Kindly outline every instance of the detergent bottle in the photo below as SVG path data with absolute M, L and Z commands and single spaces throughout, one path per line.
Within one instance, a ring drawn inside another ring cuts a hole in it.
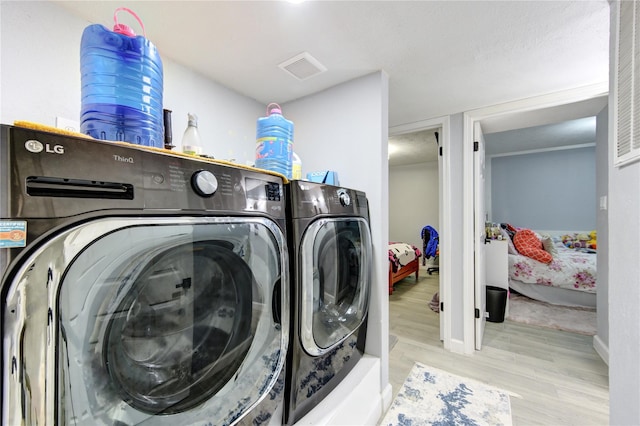
M 147 39 L 142 21 L 134 12 L 127 8 L 122 7 L 115 9 L 113 32 L 100 24 L 90 25 L 83 31 L 80 50 L 81 92 L 81 106 L 80 131 L 98 139 L 113 141 L 124 141 L 136 144 L 162 148 L 164 144 L 163 117 L 163 68 L 160 56 L 155 46 Z M 118 22 L 117 14 L 122 11 L 133 15 L 140 25 L 144 36 L 136 35 L 131 27 Z
M 293 149 L 293 138 L 294 126 L 292 121 L 288 120 L 282 115 L 282 111 L 279 105 L 275 103 L 272 103 L 267 106 L 267 116 L 258 118 L 257 122 L 256 143 L 256 156 L 255 167 L 277 172 L 284 175 L 289 179 L 292 179 Z

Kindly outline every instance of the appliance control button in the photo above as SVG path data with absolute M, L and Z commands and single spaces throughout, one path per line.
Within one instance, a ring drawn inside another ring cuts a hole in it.
M 198 195 L 205 197 L 210 197 L 217 191 L 218 187 L 218 181 L 212 172 L 205 170 L 201 170 L 196 172 L 192 175 L 191 181 L 193 188 Z
M 351 199 L 349 194 L 345 191 L 339 191 L 338 194 L 340 202 L 343 206 L 349 206 L 351 203 Z

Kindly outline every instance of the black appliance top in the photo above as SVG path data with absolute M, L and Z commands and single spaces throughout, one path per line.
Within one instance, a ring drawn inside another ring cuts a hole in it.
M 357 216 L 369 219 L 368 201 L 364 192 L 358 190 L 325 184 L 296 180 L 287 185 L 288 195 L 290 199 L 291 219 L 311 218 L 319 216 Z
M 275 219 L 285 219 L 283 178 L 255 170 L 148 149 L 134 145 L 93 140 L 11 126 L 1 125 L 0 130 L 0 219 L 45 218 L 61 218 L 92 212 L 111 210 L 126 211 L 155 210 L 159 212 L 179 214 L 189 211 L 193 214 L 204 213 L 267 215 Z

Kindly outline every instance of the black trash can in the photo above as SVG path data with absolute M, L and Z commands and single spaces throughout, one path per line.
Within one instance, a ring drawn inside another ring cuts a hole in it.
M 507 297 L 507 290 L 503 288 L 492 286 L 486 286 L 486 309 L 488 314 L 487 321 L 499 323 L 504 321 Z

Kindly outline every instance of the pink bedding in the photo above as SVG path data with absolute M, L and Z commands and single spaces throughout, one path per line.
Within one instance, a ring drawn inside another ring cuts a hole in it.
M 596 293 L 596 254 L 584 252 L 567 248 L 560 242 L 554 244 L 557 252 L 550 263 L 546 264 L 522 255 L 509 254 L 509 277 L 520 282 L 550 286 L 592 293 Z
M 406 243 L 390 242 L 388 249 L 388 256 L 391 263 L 392 269 L 393 272 L 397 272 L 401 267 L 406 265 L 415 259 L 421 257 L 421 251 L 416 247 L 412 245 Z

